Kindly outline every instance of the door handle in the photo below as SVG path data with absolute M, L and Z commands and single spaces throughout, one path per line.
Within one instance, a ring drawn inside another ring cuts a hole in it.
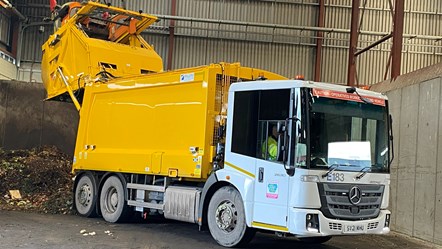
M 259 168 L 258 181 L 259 182 L 263 182 L 264 174 L 264 169 L 265 168 L 261 167 Z

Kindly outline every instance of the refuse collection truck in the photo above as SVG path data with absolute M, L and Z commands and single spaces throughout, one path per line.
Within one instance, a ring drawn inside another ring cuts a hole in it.
M 42 75 L 49 99 L 74 102 L 79 111 L 80 118 L 72 169 L 75 175 L 74 194 L 75 207 L 79 214 L 87 217 L 101 215 L 107 222 L 119 222 L 136 212 L 144 216 L 160 215 L 166 218 L 197 224 L 201 227 L 208 227 L 213 238 L 221 245 L 227 247 L 240 246 L 250 241 L 257 230 L 273 231 L 278 235 L 293 235 L 303 241 L 322 243 L 334 236 L 353 234 L 384 234 L 389 232 L 390 213 L 388 209 L 390 176 L 389 171 L 393 153 L 391 123 L 386 95 L 351 87 L 300 80 L 289 80 L 282 76 L 259 69 L 243 67 L 238 63 L 222 63 L 164 72 L 161 67 L 161 59 L 140 35 L 140 31 L 155 21 L 156 17 L 91 2 L 82 5 L 70 3 L 61 7 L 67 10 L 56 18 L 63 19 L 63 23 L 43 46 L 44 53 Z M 112 29 L 122 29 L 112 34 Z

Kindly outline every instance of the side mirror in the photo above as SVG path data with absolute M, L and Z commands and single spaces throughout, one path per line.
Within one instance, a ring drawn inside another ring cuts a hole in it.
M 277 142 L 278 143 L 277 146 L 278 150 L 277 151 L 277 158 L 280 162 L 282 160 L 284 163 L 285 165 L 284 159 L 285 161 L 287 150 L 286 148 L 287 144 L 287 121 L 279 121 L 281 122 L 277 122 L 277 126 L 276 127 L 278 135 Z
M 288 118 L 283 122 L 278 122 L 277 125 L 277 131 L 279 134 L 283 134 L 283 138 L 281 140 L 281 135 L 278 136 L 278 159 L 279 157 L 280 152 L 283 152 L 283 161 L 284 165 L 286 165 L 287 155 L 287 150 L 289 138 L 287 131 L 287 129 L 288 123 L 294 120 L 297 122 L 301 120 L 296 116 L 292 116 L 294 117 Z
M 293 176 L 295 172 L 295 165 L 291 165 L 287 164 L 288 158 L 288 143 L 290 140 L 290 136 L 289 138 L 288 132 L 284 132 L 284 148 L 285 148 L 283 156 L 283 163 L 287 173 L 289 176 Z M 290 124 L 295 125 L 301 120 L 296 116 L 293 116 L 291 117 L 286 119 L 285 123 L 285 127 L 289 126 L 286 124 Z M 296 147 L 296 140 L 295 143 L 291 145 Z M 296 134 L 291 134 L 294 136 L 296 136 Z
M 285 136 L 283 139 L 281 135 L 278 135 L 277 142 L 277 155 L 276 157 L 278 161 L 284 160 L 285 148 L 284 144 Z M 281 160 L 281 156 L 282 154 L 282 158 Z

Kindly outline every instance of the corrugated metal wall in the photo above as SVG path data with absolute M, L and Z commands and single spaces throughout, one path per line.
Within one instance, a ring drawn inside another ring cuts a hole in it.
M 442 2 L 437 0 L 425 1 L 417 1 L 405 0 L 404 34 L 422 35 L 431 36 L 440 36 L 441 34 L 439 27 L 442 15 L 436 12 L 442 8 Z M 322 67 L 322 80 L 333 82 L 345 82 L 346 78 L 348 53 L 346 49 L 348 47 L 350 35 L 346 34 L 331 33 L 327 35 L 330 38 L 341 40 L 329 40 L 325 41 L 324 53 Z M 433 40 L 416 39 L 404 38 L 403 43 L 402 68 L 400 72 L 405 73 L 440 62 L 441 60 L 441 41 Z M 372 84 L 383 80 L 390 54 L 391 44 L 391 40 L 359 56 L 357 60 L 357 76 L 360 84 Z M 392 31 L 392 18 L 388 1 L 368 1 L 364 9 L 362 0 L 360 14 L 363 19 L 361 29 L 363 31 L 370 31 L 381 32 L 386 34 Z M 350 29 L 350 24 L 351 12 L 350 1 L 331 1 L 326 1 L 326 16 L 325 26 L 331 28 L 335 28 Z M 381 38 L 381 35 L 377 36 L 361 34 L 359 38 L 358 48 L 361 49 Z M 336 66 L 332 61 L 338 61 L 343 62 L 342 66 Z M 335 48 L 331 48 L 332 46 L 341 47 L 340 49 Z
M 319 0 L 300 0 L 296 1 L 270 0 L 177 0 L 176 15 L 182 17 L 202 18 L 214 20 L 223 20 L 243 22 L 243 25 L 237 25 L 191 21 L 175 21 L 175 42 L 173 48 L 169 48 L 169 20 L 162 20 L 142 35 L 153 45 L 164 60 L 164 65 L 168 64 L 167 57 L 169 49 L 173 49 L 172 68 L 181 68 L 224 61 L 231 62 L 240 61 L 243 65 L 257 67 L 276 72 L 289 77 L 301 73 L 308 79 L 313 79 L 316 47 L 316 32 L 289 28 L 253 27 L 246 23 L 257 23 L 312 27 L 317 26 Z M 420 1 L 405 0 L 405 14 L 404 33 L 431 36 L 440 36 L 440 27 L 442 2 L 438 0 Z M 327 82 L 346 82 L 349 33 L 328 32 L 324 34 L 321 80 Z M 402 69 L 403 74 L 439 62 L 442 54 L 442 40 L 436 40 L 404 38 Z M 357 62 L 357 76 L 360 84 L 372 84 L 383 80 L 389 57 L 391 40 L 359 56 Z M 361 15 L 363 19 L 361 31 L 368 31 L 388 33 L 392 30 L 392 19 L 388 0 L 382 1 L 361 1 Z M 350 29 L 351 0 L 325 0 L 325 28 Z M 38 32 L 38 27 L 29 27 L 25 31 L 22 60 L 30 62 L 39 62 L 41 58 L 40 46 L 52 30 L 48 26 L 42 34 Z M 16 0 L 18 7 L 23 14 L 31 17 L 31 21 L 40 21 L 49 14 L 48 0 Z M 162 15 L 171 15 L 171 0 L 155 1 L 145 1 L 127 0 L 127 8 L 133 10 L 142 10 L 147 13 Z M 381 35 L 370 35 L 362 33 L 359 38 L 358 48 L 362 48 L 379 39 Z M 119 5 L 121 1 L 113 0 L 112 5 Z

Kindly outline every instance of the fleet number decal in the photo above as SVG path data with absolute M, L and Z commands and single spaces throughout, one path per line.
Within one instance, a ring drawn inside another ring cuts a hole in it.
M 342 173 L 332 173 L 327 176 L 327 181 L 339 181 L 343 182 L 344 180 L 344 174 Z

